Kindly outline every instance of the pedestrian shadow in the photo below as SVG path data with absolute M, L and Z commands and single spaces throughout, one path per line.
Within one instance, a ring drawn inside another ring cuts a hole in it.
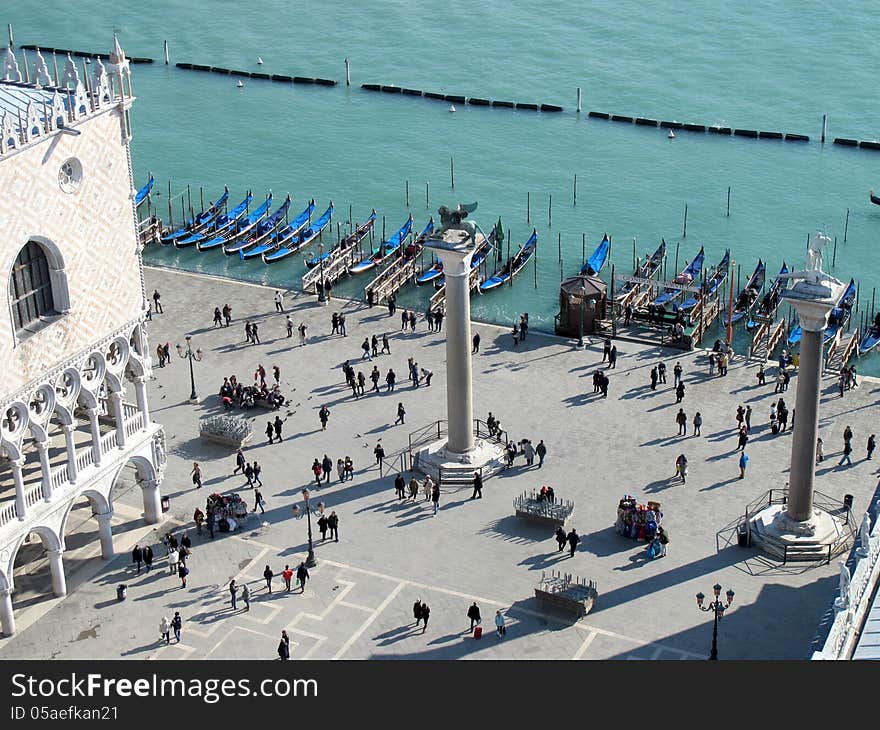
M 646 442 L 640 444 L 641 447 L 654 446 L 658 446 L 667 445 L 676 441 L 683 437 L 676 435 L 675 436 L 663 437 L 659 437 Z
M 568 404 L 568 407 L 572 407 L 584 405 L 602 396 L 601 393 L 580 393 L 564 398 L 562 402 Z
M 120 656 L 131 656 L 154 650 L 158 648 L 164 644 L 164 641 L 160 639 L 153 642 L 129 649 L 120 653 Z
M 647 556 L 647 544 L 646 546 L 628 557 L 629 564 L 627 565 L 617 566 L 613 568 L 616 571 L 626 571 L 640 568 L 648 564 L 653 562 L 653 560 Z
M 388 631 L 373 637 L 373 641 L 377 642 L 377 646 L 388 646 L 399 642 L 411 637 L 422 633 L 421 625 L 406 625 Z
M 452 633 L 433 639 L 427 643 L 428 646 L 442 644 L 447 644 L 451 642 L 472 637 L 472 631 L 467 630 L 457 633 Z
M 666 409 L 674 406 L 675 405 L 680 405 L 680 401 L 675 403 L 668 403 L 662 404 L 653 408 L 648 409 L 647 412 L 654 412 Z
M 738 447 L 726 452 L 715 455 L 707 458 L 706 461 L 712 462 L 724 460 L 729 458 L 740 452 Z
M 400 527 L 405 527 L 423 520 L 434 516 L 433 510 L 419 510 L 419 512 L 412 517 L 407 519 L 403 519 L 388 525 L 389 528 Z
M 678 477 L 674 476 L 659 479 L 644 486 L 643 490 L 648 493 L 657 493 L 678 485 L 679 484 Z
M 733 477 L 726 480 L 718 482 L 714 484 L 702 488 L 698 491 L 709 491 L 723 487 L 740 481 L 740 477 Z
M 556 565 L 562 560 L 569 557 L 569 551 L 567 546 L 563 551 L 554 550 L 554 552 L 547 554 L 541 554 L 526 558 L 519 562 L 518 565 L 527 566 L 529 570 L 545 570 Z
M 367 434 L 372 434 L 381 433 L 388 430 L 398 424 L 384 424 L 374 428 L 365 432 Z M 405 425 L 404 423 L 400 425 Z
M 626 538 L 619 534 L 614 526 L 610 526 L 596 531 L 587 535 L 582 535 L 580 546 L 582 551 L 590 552 L 597 557 L 606 557 L 619 554 L 621 552 L 631 548 L 632 539 Z M 564 550 L 562 554 L 566 554 Z

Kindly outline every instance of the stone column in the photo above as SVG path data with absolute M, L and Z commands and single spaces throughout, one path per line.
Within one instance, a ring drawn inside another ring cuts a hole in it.
M 48 454 L 49 442 L 36 441 L 35 444 L 37 448 L 39 458 L 41 465 L 42 481 L 41 488 L 44 501 L 49 502 L 52 494 L 51 473 L 51 467 Z
M 789 491 L 786 512 L 788 519 L 795 522 L 804 522 L 813 518 L 813 500 L 818 419 L 818 410 L 820 398 L 823 344 L 823 332 L 826 328 L 828 315 L 834 303 L 830 301 L 802 300 L 791 298 L 791 302 L 798 313 L 802 334 L 800 344 L 795 411 L 797 419 L 797 428 L 793 429 Z
M 108 399 L 115 424 L 117 439 L 117 446 L 122 449 L 125 445 L 126 439 L 124 417 L 124 411 L 122 401 L 122 392 L 112 391 L 108 393 Z
M 101 546 L 101 552 L 103 560 L 109 560 L 113 558 L 115 554 L 114 552 L 111 522 L 113 515 L 112 509 L 110 512 L 95 515 L 99 526 L 99 535 Z
M 66 424 L 62 426 L 64 433 L 67 456 L 67 461 L 68 475 L 70 482 L 75 483 L 77 479 L 76 451 L 74 434 L 76 430 L 76 424 Z
M 63 550 L 59 549 L 51 549 L 47 551 L 49 558 L 53 592 L 58 597 L 62 597 L 67 594 L 66 581 L 64 573 L 63 560 L 62 561 Z
M 162 514 L 161 505 L 160 482 L 157 480 L 144 480 L 142 484 L 144 507 L 144 514 L 146 522 L 152 524 L 160 522 Z
M 0 589 L 0 627 L 4 636 L 9 637 L 15 633 L 15 624 L 11 594 L 11 590 L 7 588 Z
M 22 468 L 25 462 L 23 458 L 17 459 L 10 459 L 10 463 L 13 476 L 15 491 L 15 502 L 16 514 L 19 520 L 23 521 L 26 513 L 26 507 L 24 499 L 24 485 L 22 473 Z
M 442 260 L 446 291 L 446 314 L 444 321 L 446 325 L 447 393 L 448 438 L 447 451 L 454 455 L 465 455 L 474 449 L 474 436 L 472 402 L 472 377 L 470 301 L 469 275 L 473 248 L 435 248 L 436 252 Z
M 100 411 L 96 408 L 87 408 L 86 412 L 90 420 L 91 439 L 92 441 L 91 445 L 93 461 L 96 466 L 100 465 L 101 461 L 101 452 L 100 437 L 101 439 L 99 420 Z
M 135 390 L 136 398 L 139 409 L 143 415 L 144 423 L 144 428 L 146 428 L 150 421 L 150 415 L 147 397 L 146 384 L 147 377 L 139 376 L 133 379 Z

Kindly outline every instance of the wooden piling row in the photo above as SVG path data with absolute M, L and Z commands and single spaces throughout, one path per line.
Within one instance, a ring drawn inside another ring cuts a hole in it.
M 384 85 L 373 83 L 363 83 L 360 88 L 369 91 L 422 97 L 430 99 L 446 101 L 455 104 L 487 107 L 506 108 L 554 113 L 564 111 L 562 106 L 552 104 L 495 100 L 478 97 L 468 97 L 464 95 L 439 93 L 389 85 Z
M 590 118 L 608 120 L 621 123 L 630 123 L 639 126 L 659 127 L 664 129 L 681 130 L 727 136 L 731 135 L 757 139 L 767 139 L 791 141 L 809 141 L 809 137 L 805 135 L 778 132 L 774 131 L 762 131 L 746 129 L 733 129 L 727 126 L 715 125 L 710 126 L 699 124 L 665 120 L 659 121 L 651 118 L 614 114 L 597 111 L 591 111 L 586 115 Z M 872 149 L 880 149 L 880 142 L 869 142 L 861 144 Z M 858 142 L 852 141 L 854 146 Z
M 176 67 L 181 69 L 208 72 L 217 74 L 266 80 L 283 83 L 306 84 L 328 86 L 335 86 L 338 81 L 330 79 L 286 75 L 280 74 L 271 74 L 263 72 L 253 72 L 184 62 L 177 62 Z

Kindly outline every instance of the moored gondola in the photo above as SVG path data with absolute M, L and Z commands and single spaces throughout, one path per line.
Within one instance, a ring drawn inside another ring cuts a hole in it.
M 514 256 L 507 261 L 504 266 L 482 281 L 479 286 L 479 291 L 483 293 L 496 288 L 510 281 L 525 266 L 535 253 L 538 237 L 536 230 L 534 228 L 531 236 L 519 249 Z

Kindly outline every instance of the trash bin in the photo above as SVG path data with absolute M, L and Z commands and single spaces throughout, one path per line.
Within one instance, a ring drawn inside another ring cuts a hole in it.
M 848 511 L 852 511 L 853 500 L 854 498 L 852 494 L 845 494 L 843 500 L 843 504 L 844 508 Z
M 167 496 L 161 496 L 161 508 L 163 512 L 169 511 L 170 507 L 170 498 Z
M 737 531 L 737 541 L 739 547 L 750 547 L 750 534 L 748 522 L 743 521 L 738 524 Z
M 117 598 L 120 602 L 126 598 L 127 590 L 127 586 L 124 584 L 120 584 L 117 588 Z

